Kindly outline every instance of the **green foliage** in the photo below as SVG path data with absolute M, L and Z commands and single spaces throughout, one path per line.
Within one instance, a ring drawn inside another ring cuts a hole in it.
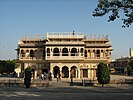
M 1 73 L 6 73 L 10 74 L 10 73 L 14 72 L 15 68 L 16 62 L 15 60 L 0 60 L 0 73 L 3 74 Z
M 99 2 L 97 6 L 93 12 L 92 16 L 93 15 L 95 17 L 102 16 L 108 14 L 112 14 L 110 15 L 109 16 L 109 21 L 108 19 L 109 23 L 111 21 L 117 20 L 115 19 L 119 18 L 124 15 L 124 18 L 122 18 L 123 24 L 122 28 L 123 27 L 127 27 L 125 26 L 129 27 L 133 22 L 133 0 L 99 0 Z
M 110 77 L 109 66 L 108 68 L 107 64 L 101 62 L 101 63 L 98 64 L 97 73 L 97 79 L 99 84 L 103 84 L 101 85 L 104 86 L 104 84 L 108 84 L 110 81 Z
M 133 61 L 130 61 L 129 64 L 130 67 L 131 65 L 131 70 L 133 70 Z
M 131 66 L 128 66 L 127 69 L 127 75 L 130 76 L 131 74 Z
M 31 84 L 31 67 L 27 67 L 25 70 L 25 74 L 24 83 L 27 89 L 28 88 L 29 88 Z

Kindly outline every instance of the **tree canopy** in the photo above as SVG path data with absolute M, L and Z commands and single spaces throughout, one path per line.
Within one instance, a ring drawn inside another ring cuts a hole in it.
M 16 60 L 0 60 L 0 73 L 10 73 L 14 72 L 16 65 Z
M 133 61 L 131 61 L 130 60 L 129 65 L 133 71 Z
M 111 22 L 109 21 L 113 21 L 117 19 L 117 18 L 121 18 L 123 22 L 123 26 L 121 27 L 129 27 L 133 22 L 133 0 L 99 0 L 98 4 L 97 5 L 97 6 L 93 12 L 93 14 L 92 14 L 94 17 L 103 16 L 107 14 L 110 14 L 109 17 L 108 21 Z

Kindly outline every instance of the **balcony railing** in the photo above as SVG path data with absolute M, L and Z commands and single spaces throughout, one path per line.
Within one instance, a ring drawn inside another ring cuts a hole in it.
M 76 33 L 70 32 L 48 32 L 47 34 L 47 38 L 84 38 L 84 33 L 82 32 L 74 32 Z
M 86 46 L 100 46 L 111 47 L 111 44 L 110 43 L 106 44 L 102 44 L 94 43 L 92 44 L 86 44 Z
M 57 53 L 49 54 L 51 53 L 46 53 L 46 57 L 29 57 L 31 56 L 25 57 L 25 55 L 20 55 L 19 59 L 22 60 L 90 60 L 88 59 L 92 60 L 95 59 L 93 60 L 98 59 L 96 60 L 101 59 L 99 60 L 104 59 L 108 59 L 112 58 L 108 56 L 100 57 L 100 55 L 96 55 L 93 57 L 88 56 L 82 53 Z
M 27 57 L 23 56 L 22 58 L 22 56 L 18 58 L 21 60 L 44 60 L 44 57 Z

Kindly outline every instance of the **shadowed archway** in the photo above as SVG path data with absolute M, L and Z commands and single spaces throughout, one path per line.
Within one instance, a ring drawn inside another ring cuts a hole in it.
M 69 71 L 67 66 L 63 66 L 65 67 L 62 67 L 62 78 L 68 78 L 69 76 Z

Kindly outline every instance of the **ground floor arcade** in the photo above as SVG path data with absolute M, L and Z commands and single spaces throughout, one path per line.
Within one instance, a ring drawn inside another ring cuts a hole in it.
M 81 79 L 79 78 L 83 78 L 96 79 L 96 72 L 97 64 L 95 63 L 25 63 L 21 64 L 21 72 L 23 72 L 26 67 L 31 66 L 32 68 L 32 76 L 35 80 L 37 77 L 38 76 L 44 73 L 50 73 L 52 77 L 52 78 L 56 78 L 58 74 L 59 76 L 60 74 L 60 78 L 72 78 L 70 77 Z

